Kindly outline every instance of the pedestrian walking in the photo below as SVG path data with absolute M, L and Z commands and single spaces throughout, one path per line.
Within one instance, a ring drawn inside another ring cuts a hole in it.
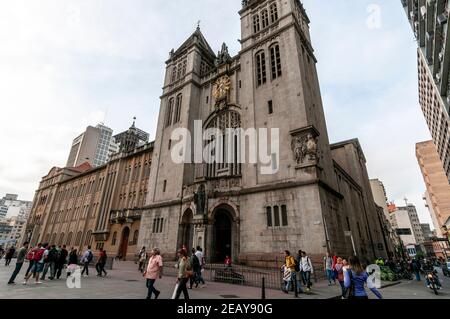
M 33 260 L 34 262 L 32 268 L 31 268 L 29 273 L 26 277 L 24 282 L 22 283 L 27 286 L 28 281 L 31 277 L 35 278 L 35 284 L 43 284 L 40 280 L 40 274 L 42 273 L 44 266 L 44 254 L 48 247 L 48 244 L 41 245 L 39 244 L 37 249 L 34 250 L 33 255 Z
M 193 276 L 190 277 L 190 282 L 189 289 L 192 289 L 194 282 L 195 284 L 195 288 L 198 288 L 199 280 L 199 272 L 201 275 L 201 265 L 199 260 L 195 253 L 196 253 L 196 250 L 193 248 L 191 252 L 192 252 L 192 254 L 190 258 L 190 262 L 192 266 L 193 272 Z
M 11 261 L 14 256 L 14 254 L 16 250 L 14 246 L 10 248 L 9 248 L 6 254 L 5 255 L 5 266 L 9 266 Z
M 32 269 L 35 262 L 34 261 L 34 254 L 37 250 L 41 248 L 41 243 L 39 243 L 36 247 L 29 249 L 28 254 L 27 252 L 26 260 L 30 261 L 29 262 L 29 265 L 27 269 L 26 273 L 24 277 L 24 279 L 27 278 L 31 270 Z
M 8 282 L 8 285 L 15 285 L 15 281 L 14 283 L 16 277 L 19 273 L 23 265 L 24 264 L 28 249 L 28 242 L 25 242 L 18 252 L 16 264 L 15 269 L 13 273 Z
M 81 259 L 81 263 L 83 264 L 83 269 L 81 275 L 83 276 L 86 271 L 86 276 L 89 276 L 89 265 L 93 259 L 93 254 L 91 250 L 91 246 L 88 246 L 87 250 L 84 253 Z
M 297 263 L 297 262 L 293 256 L 291 255 L 290 251 L 286 250 L 285 253 L 285 261 L 283 275 L 283 279 L 285 282 L 285 286 L 283 291 L 287 294 L 288 294 L 291 289 L 291 285 L 295 288 L 297 285 L 297 293 L 301 292 L 301 288 L 302 287 L 297 284 L 297 272 L 299 269 Z
M 44 253 L 45 259 L 45 264 L 43 272 L 41 278 L 41 280 L 45 280 L 46 275 L 49 269 L 50 269 L 50 274 L 49 279 L 52 280 L 55 278 L 56 272 L 56 261 L 57 263 L 59 257 L 58 252 L 55 245 L 52 245 L 49 250 L 48 250 Z
M 106 264 L 107 258 L 107 256 L 106 251 L 101 248 L 99 250 L 99 256 L 96 264 L 95 267 L 97 271 L 97 276 L 102 277 L 102 274 L 103 272 L 106 277 L 107 275 L 107 273 L 104 268 Z
M 198 282 L 202 284 L 202 288 L 204 288 L 206 287 L 206 283 L 205 282 L 202 274 L 204 270 L 204 268 L 206 264 L 203 252 L 202 253 L 202 248 L 199 246 L 197 246 L 195 254 L 197 257 L 200 263 L 200 267 L 198 270 L 197 274 L 196 274 Z
M 331 254 L 327 253 L 323 260 L 324 270 L 325 268 L 325 274 L 327 278 L 328 282 L 328 286 L 331 286 L 333 281 L 335 285 L 336 284 L 336 280 L 334 276 L 333 263 L 333 258 L 329 255 Z
M 304 250 L 301 254 L 300 269 L 301 267 L 304 282 L 307 287 L 307 291 L 309 292 L 312 286 L 311 277 L 312 273 L 313 275 L 314 269 L 311 260 Z
M 76 249 L 72 249 L 69 255 L 69 257 L 67 269 L 67 277 L 70 277 L 72 273 L 75 273 L 78 268 L 78 258 L 77 251 Z
M 413 259 L 411 262 L 411 271 L 415 274 L 416 280 L 416 281 L 420 282 L 421 280 L 420 272 L 422 267 L 418 259 Z
M 146 253 L 146 248 L 145 246 L 139 251 L 138 255 L 139 263 L 139 270 L 142 274 L 144 272 L 144 268 L 147 260 L 148 258 L 147 251 Z
M 58 259 L 56 263 L 56 278 L 59 280 L 62 274 L 62 271 L 64 267 L 67 263 L 68 252 L 66 248 L 66 245 L 63 245 L 60 249 Z
M 342 258 L 338 257 L 335 266 L 335 271 L 337 275 L 336 278 L 338 281 L 341 288 L 341 295 L 342 299 L 345 299 L 346 295 L 346 290 L 344 280 L 344 269 L 346 265 L 346 260 L 344 265 L 344 261 Z
M 344 283 L 347 290 L 348 298 L 351 299 L 368 299 L 368 296 L 365 290 L 365 284 L 372 292 L 377 298 L 382 299 L 382 295 L 380 293 L 373 284 L 372 280 L 368 280 L 369 276 L 360 262 L 358 257 L 354 256 L 349 258 L 349 267 L 344 272 Z
M 175 295 L 175 299 L 179 299 L 182 292 L 185 300 L 189 299 L 189 296 L 187 286 L 190 277 L 193 275 L 192 270 L 187 253 L 186 249 L 181 249 L 178 253 L 179 258 L 178 265 L 178 270 L 177 281 L 178 287 Z
M 0 261 L 3 257 L 4 253 L 5 252 L 3 247 L 0 247 Z
M 155 287 L 155 283 L 158 278 L 160 279 L 162 278 L 163 264 L 163 260 L 160 254 L 160 250 L 158 248 L 154 248 L 151 253 L 151 256 L 149 260 L 147 268 L 143 275 L 146 279 L 146 287 L 148 288 L 147 299 L 151 299 L 153 293 L 155 295 L 155 299 L 158 299 L 160 292 Z

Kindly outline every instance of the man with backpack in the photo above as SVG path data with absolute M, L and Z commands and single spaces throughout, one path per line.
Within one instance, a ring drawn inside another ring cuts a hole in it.
M 58 261 L 57 259 L 56 266 L 56 278 L 59 279 L 60 279 L 64 265 L 67 264 L 68 250 L 67 252 L 66 245 L 63 245 L 59 250 Z
M 27 284 L 29 279 L 33 276 L 36 280 L 35 284 L 42 284 L 42 283 L 39 279 L 44 267 L 44 254 L 47 249 L 48 245 L 49 244 L 43 244 L 45 245 L 38 244 L 38 248 L 37 246 L 33 251 L 33 265 L 29 273 L 25 278 L 25 281 L 22 283 L 25 285 Z
M 302 251 L 301 256 L 302 256 L 300 262 L 300 268 L 301 268 L 304 281 L 306 284 L 308 293 L 310 290 L 312 285 L 311 278 L 311 274 L 313 274 L 314 270 L 311 260 L 307 255 L 305 251 Z
M 56 270 L 55 269 L 56 262 L 58 261 L 59 255 L 58 250 L 57 250 L 55 245 L 52 245 L 50 249 L 49 250 L 45 252 L 45 264 L 43 273 L 41 277 L 41 280 L 45 280 L 46 275 L 48 271 L 49 268 L 50 270 L 50 274 L 49 279 L 52 280 L 54 279 Z
M 86 276 L 89 276 L 89 265 L 93 259 L 93 254 L 91 250 L 91 246 L 88 246 L 88 248 L 84 253 L 81 259 L 81 262 L 84 266 L 81 275 L 83 276 L 86 271 Z
M 286 273 L 290 273 L 290 279 L 286 283 L 285 289 L 283 290 L 285 293 L 289 293 L 291 286 L 292 284 L 294 288 L 295 289 L 296 284 L 297 286 L 297 292 L 300 293 L 302 292 L 301 286 L 298 284 L 297 277 L 296 275 L 299 270 L 298 264 L 295 259 L 291 254 L 290 251 L 286 250 L 285 253 L 285 262 L 284 266 L 285 270 Z

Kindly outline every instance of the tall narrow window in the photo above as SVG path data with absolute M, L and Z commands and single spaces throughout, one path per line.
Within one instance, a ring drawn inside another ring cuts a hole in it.
M 282 205 L 281 208 L 282 222 L 282 226 L 288 226 L 288 220 L 287 211 L 287 207 L 286 205 Z
M 267 221 L 267 223 L 268 227 L 272 227 L 273 226 L 272 217 L 272 208 L 270 207 L 266 207 Z
M 281 66 L 281 62 L 280 49 L 278 44 L 276 44 L 270 47 L 271 60 L 270 58 L 271 62 L 272 79 L 276 79 L 278 77 L 282 75 Z
M 271 23 L 273 23 L 277 21 L 278 19 L 278 13 L 277 6 L 275 3 L 271 5 L 270 8 Z
M 161 218 L 160 219 L 159 231 L 157 232 L 162 233 L 163 231 L 163 226 L 164 220 L 165 219 Z
M 257 85 L 259 86 L 265 83 L 266 83 L 267 77 L 266 72 L 266 68 L 265 53 L 263 52 L 261 52 L 256 55 L 256 69 Z
M 174 123 L 176 123 L 180 122 L 181 112 L 182 99 L 182 95 L 180 93 L 177 97 L 176 102 L 175 115 L 174 119 Z
M 273 101 L 271 100 L 269 101 L 268 102 L 268 112 L 269 114 L 273 114 Z
M 163 192 L 166 192 L 167 182 L 167 180 L 164 180 L 163 187 Z
M 263 10 L 261 13 L 262 27 L 263 29 L 269 26 L 269 17 L 268 12 L 267 10 Z
M 255 14 L 253 17 L 253 21 L 254 33 L 256 33 L 260 31 L 260 19 L 259 14 Z
M 166 127 L 170 126 L 172 123 L 173 105 L 174 107 L 174 98 L 170 99 L 168 104 L 166 118 Z
M 117 239 L 117 232 L 114 232 L 112 238 L 111 245 L 114 246 L 116 245 Z
M 280 219 L 279 210 L 279 206 L 274 206 L 274 226 L 276 227 L 280 226 Z
M 173 68 L 172 72 L 172 76 L 171 80 L 172 82 L 176 81 L 177 77 L 177 67 L 176 64 Z

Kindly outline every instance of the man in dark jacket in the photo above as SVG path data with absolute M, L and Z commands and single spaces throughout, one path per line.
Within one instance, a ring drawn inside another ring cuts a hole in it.
M 59 256 L 57 261 L 56 264 L 56 277 L 58 280 L 61 276 L 62 270 L 67 262 L 68 250 L 67 252 L 66 245 L 63 245 L 59 252 Z
M 15 249 L 14 247 L 11 247 L 8 251 L 5 256 L 5 266 L 9 266 L 10 263 L 13 257 L 14 257 Z
M 411 271 L 415 274 L 416 278 L 417 281 L 421 281 L 420 272 L 420 271 L 422 267 L 419 261 L 420 260 L 414 259 L 411 263 Z

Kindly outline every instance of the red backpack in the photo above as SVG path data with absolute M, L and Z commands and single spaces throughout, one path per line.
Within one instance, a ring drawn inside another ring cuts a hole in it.
M 41 248 L 37 250 L 34 253 L 33 260 L 37 262 L 39 262 L 42 258 L 45 251 L 45 249 Z
M 30 261 L 33 260 L 34 260 L 34 251 L 32 248 L 27 254 L 26 259 Z

